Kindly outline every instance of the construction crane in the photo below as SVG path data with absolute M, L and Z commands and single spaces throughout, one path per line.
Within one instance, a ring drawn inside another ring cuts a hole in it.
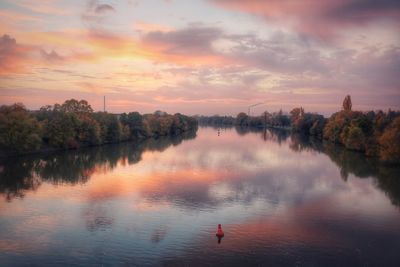
M 251 107 L 252 108 L 256 106 L 264 104 L 266 101 L 265 101 L 263 102 L 262 102 L 248 106 L 248 116 L 250 116 Z

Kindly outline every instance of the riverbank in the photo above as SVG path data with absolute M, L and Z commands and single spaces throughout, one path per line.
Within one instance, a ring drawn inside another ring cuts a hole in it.
M 22 265 L 26 262 L 40 266 L 61 262 L 65 265 L 115 265 L 115 254 L 124 263 L 143 266 L 174 265 L 214 265 L 222 260 L 228 265 L 261 265 L 265 262 L 276 262 L 284 266 L 295 266 L 299 259 L 309 265 L 336 266 L 349 262 L 355 265 L 392 266 L 400 247 L 400 190 L 399 168 L 390 168 L 359 153 L 353 153 L 338 146 L 321 147 L 321 143 L 298 139 L 284 130 L 271 130 L 238 134 L 235 129 L 220 130 L 199 127 L 196 138 L 190 140 L 170 137 L 146 140 L 138 145 L 125 143 L 62 152 L 47 156 L 35 156 L 8 160 L 0 165 L 0 240 L 8 246 L 1 253 L 1 262 L 6 266 Z M 219 223 L 226 234 L 219 245 L 215 233 Z
M 113 114 L 105 112 L 94 112 L 89 104 L 84 100 L 79 101 L 72 99 L 66 101 L 61 105 L 45 106 L 37 111 L 29 111 L 21 104 L 0 107 L 0 155 L 6 157 L 24 155 L 35 153 L 44 153 L 65 150 L 72 150 L 87 147 L 130 141 L 139 141 L 154 137 L 176 135 L 184 132 L 196 130 L 199 125 L 194 118 L 177 113 L 172 115 L 158 110 L 152 114 L 140 114 L 136 112 Z
M 130 144 L 140 146 L 143 144 L 152 140 L 167 139 L 165 138 L 172 139 L 178 139 L 178 140 L 182 138 L 182 140 L 194 138 L 196 136 L 197 128 L 195 129 L 191 129 L 183 132 L 170 135 L 164 135 L 145 137 L 135 140 L 125 140 L 114 143 L 106 143 L 95 145 L 84 145 L 86 144 L 81 145 L 77 148 L 54 148 L 50 147 L 42 148 L 40 150 L 28 152 L 17 154 L 1 154 L 5 152 L 0 151 L 0 161 L 7 159 L 14 158 L 16 159 L 21 157 L 38 156 L 45 156 L 52 155 L 57 153 L 71 151 L 71 152 L 75 151 L 79 152 L 85 150 L 85 149 L 98 148 L 121 144 Z
M 328 119 L 319 114 L 307 112 L 301 107 L 294 108 L 288 114 L 281 111 L 270 113 L 266 111 L 258 116 L 251 116 L 242 112 L 235 117 L 229 116 L 197 116 L 196 118 L 200 124 L 206 124 L 215 126 L 220 125 L 229 125 L 242 127 L 271 128 L 283 129 L 324 140 L 335 144 L 339 144 L 350 150 L 360 152 L 370 157 L 376 157 L 383 161 L 394 164 L 400 164 L 400 111 L 393 111 L 389 109 L 386 113 L 382 110 L 365 112 L 352 110 L 351 96 L 345 96 L 341 110 L 332 114 Z

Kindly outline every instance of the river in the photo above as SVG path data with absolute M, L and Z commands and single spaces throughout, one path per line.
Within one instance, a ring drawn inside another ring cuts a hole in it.
M 366 158 L 361 154 L 347 151 L 340 147 L 274 130 L 263 131 L 231 128 L 221 129 L 202 127 L 196 132 L 179 136 L 151 139 L 139 144 L 125 143 L 51 154 L 7 159 L 0 162 L 0 266 L 280 266 L 400 266 L 400 168 L 382 165 L 373 158 Z M 226 235 L 219 242 L 215 235 L 219 223 Z

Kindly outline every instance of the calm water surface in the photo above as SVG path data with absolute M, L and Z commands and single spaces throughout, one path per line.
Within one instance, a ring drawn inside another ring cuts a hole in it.
M 10 159 L 0 164 L 0 266 L 51 266 L 58 265 L 81 266 L 143 266 L 147 265 L 196 266 L 400 266 L 400 168 L 383 166 L 359 154 L 349 152 L 337 147 L 274 131 L 249 132 L 244 129 L 224 129 L 200 128 L 196 134 L 190 132 L 184 136 L 147 141 L 138 145 L 127 143 L 52 155 Z M 219 245 L 215 236 L 216 227 L 220 222 L 226 234 Z

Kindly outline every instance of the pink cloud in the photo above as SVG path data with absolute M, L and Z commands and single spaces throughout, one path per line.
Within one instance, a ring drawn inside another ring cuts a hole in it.
M 28 71 L 27 63 L 31 61 L 30 53 L 33 49 L 33 47 L 25 45 L 17 44 L 16 40 L 8 35 L 4 34 L 0 39 L 0 75 L 4 75 L 6 74 L 18 72 L 24 72 Z

